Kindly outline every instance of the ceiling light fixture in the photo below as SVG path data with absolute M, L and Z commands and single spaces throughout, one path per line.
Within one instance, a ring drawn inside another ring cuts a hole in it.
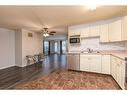
M 44 33 L 43 36 L 46 37 L 50 35 L 48 33 Z
M 43 36 L 45 37 L 49 36 L 49 34 L 47 30 L 49 28 L 43 28 Z
M 91 11 L 96 10 L 96 7 L 98 6 L 94 5 L 87 5 L 88 10 L 93 10 Z

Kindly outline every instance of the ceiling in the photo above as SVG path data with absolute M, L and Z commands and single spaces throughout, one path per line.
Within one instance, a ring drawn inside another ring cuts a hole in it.
M 93 11 L 89 10 L 88 9 L 86 6 L 46 6 L 42 5 L 44 6 L 0 6 L 0 27 L 3 27 L 12 29 L 25 28 L 34 31 L 40 31 L 42 28 L 47 27 L 48 27 L 50 31 L 56 31 L 57 33 L 57 35 L 65 35 L 67 30 L 67 26 L 78 24 L 86 23 L 95 21 L 99 20 L 106 19 L 127 14 L 127 6 L 98 6 L 96 10 Z

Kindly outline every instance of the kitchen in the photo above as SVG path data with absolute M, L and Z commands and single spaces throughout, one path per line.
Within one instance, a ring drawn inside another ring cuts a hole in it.
M 0 29 L 0 40 L 2 44 L 0 48 L 1 51 L 0 58 L 1 63 L 0 68 L 0 88 L 3 89 L 58 89 L 66 90 L 70 89 L 81 90 L 104 90 L 114 90 L 127 89 L 127 69 L 126 65 L 127 57 L 127 6 L 96 6 L 96 8 L 92 9 L 87 8 L 87 6 L 25 6 L 0 6 L 1 18 L 0 16 L 1 21 L 0 24 L 2 25 Z M 9 17 L 12 16 L 12 19 Z
M 127 16 L 123 16 L 119 17 L 116 17 L 111 19 L 98 21 L 86 24 L 83 24 L 71 26 L 68 29 L 68 55 L 67 57 L 68 69 L 72 70 L 81 71 L 91 72 L 99 74 L 104 74 L 112 76 L 121 88 L 122 89 L 127 89 L 127 70 L 126 66 L 127 56 Z

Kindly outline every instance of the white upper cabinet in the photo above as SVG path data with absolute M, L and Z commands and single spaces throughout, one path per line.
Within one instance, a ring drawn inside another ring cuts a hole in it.
M 68 29 L 69 35 L 69 36 L 80 35 L 81 38 L 95 37 L 100 36 L 100 42 L 112 42 L 123 41 L 127 40 L 127 16 L 123 17 L 115 18 L 108 20 L 104 21 L 103 23 L 99 23 L 99 25 L 97 22 L 90 24 L 74 26 Z
M 122 40 L 121 36 L 122 38 L 121 34 L 122 36 L 122 20 L 120 19 L 112 21 L 109 23 L 109 40 L 110 42 L 121 41 Z
M 80 35 L 81 33 L 81 29 L 79 28 L 72 28 L 74 29 L 69 29 L 68 33 L 69 31 L 68 35 L 69 33 L 69 36 Z
M 81 28 L 81 37 L 83 38 L 91 36 L 90 35 L 90 31 L 89 26 L 88 26 Z
M 101 25 L 100 26 L 100 42 L 109 42 L 109 35 L 108 32 L 109 34 L 108 28 L 108 24 L 103 24 Z
M 89 25 L 83 27 L 81 30 L 81 37 L 83 38 L 87 37 L 85 38 L 90 37 L 95 37 L 99 36 L 100 32 L 99 34 L 100 30 L 100 25 L 97 25 L 93 24 L 91 25 L 87 26 Z
M 101 36 L 99 35 L 100 33 L 99 34 L 100 30 L 100 25 L 94 25 L 94 24 L 90 26 L 90 37 L 92 37 Z
M 122 18 L 122 40 L 127 40 L 127 16 L 126 16 Z

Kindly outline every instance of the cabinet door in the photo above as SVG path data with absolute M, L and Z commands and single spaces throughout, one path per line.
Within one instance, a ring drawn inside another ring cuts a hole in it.
M 117 78 L 116 73 L 116 65 L 117 61 L 116 57 L 112 56 L 111 57 L 111 74 L 115 80 L 117 79 L 116 76 Z
M 127 16 L 126 16 L 122 18 L 122 40 L 127 40 Z
M 89 26 L 82 28 L 81 31 L 81 37 L 84 38 L 82 37 L 86 38 L 84 37 L 89 37 L 90 33 Z
M 83 71 L 89 71 L 90 65 L 90 57 L 88 57 L 85 55 L 80 55 L 80 70 Z
M 90 71 L 92 72 L 96 72 L 101 73 L 101 55 L 91 55 L 91 57 L 90 62 L 91 60 L 90 67 Z
M 121 86 L 121 63 L 117 63 L 116 66 L 116 75 L 117 73 L 116 78 L 117 83 Z
M 102 55 L 102 73 L 106 74 L 110 74 L 110 55 Z
M 70 36 L 76 35 L 75 34 L 74 29 L 69 29 L 68 34 Z
M 69 36 L 80 35 L 81 33 L 80 29 L 76 28 L 72 29 L 69 29 L 68 33 L 69 31 L 68 35 L 69 33 Z
M 119 63 L 117 65 L 117 71 L 116 69 L 117 73 L 117 80 L 116 80 L 122 89 L 126 88 L 125 87 L 124 85 L 125 81 L 125 62 L 123 60 L 119 59 Z
M 125 67 L 125 61 L 122 61 L 121 68 L 121 88 L 124 89 L 125 89 L 125 69 L 126 65 Z
M 80 28 L 76 28 L 75 30 L 74 28 L 74 35 L 81 35 L 81 29 Z
M 121 20 L 116 20 L 110 23 L 109 24 L 109 40 L 112 42 L 117 41 L 121 41 L 122 39 L 121 38 L 122 28 L 122 24 Z
M 99 34 L 100 30 L 100 25 L 91 25 L 90 28 L 90 36 L 93 37 L 99 36 L 100 32 Z
M 100 42 L 109 42 L 109 39 L 108 34 L 109 36 L 108 31 L 108 24 L 104 24 L 100 26 Z

